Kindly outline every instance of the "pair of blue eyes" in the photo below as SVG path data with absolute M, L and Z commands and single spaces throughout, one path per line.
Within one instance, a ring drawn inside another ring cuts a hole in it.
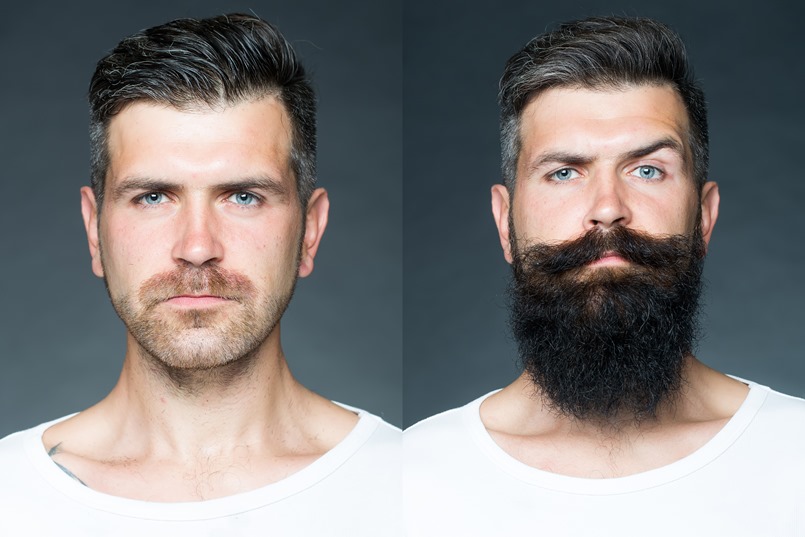
M 255 195 L 248 192 L 237 192 L 226 198 L 239 205 L 255 205 L 259 200 Z M 160 192 L 151 192 L 139 197 L 145 205 L 158 205 L 166 201 L 166 197 L 164 193 Z
M 641 166 L 634 169 L 633 172 L 637 174 L 637 176 L 643 179 L 650 180 L 659 178 L 662 172 L 656 167 L 646 165 L 648 166 Z M 576 178 L 578 176 L 578 172 L 571 168 L 563 168 L 558 170 L 550 175 L 551 178 L 561 182 Z

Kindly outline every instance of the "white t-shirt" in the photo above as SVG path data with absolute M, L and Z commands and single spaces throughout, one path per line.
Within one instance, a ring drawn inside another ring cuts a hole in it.
M 122 498 L 97 492 L 75 481 L 57 466 L 47 454 L 41 440 L 43 432 L 56 421 L 13 434 L 0 441 L 0 533 L 3 537 L 20 536 L 84 536 L 191 537 L 268 536 L 401 536 L 401 442 L 399 430 L 367 412 L 356 410 L 360 414 L 356 426 L 341 442 L 314 462 L 283 480 L 255 490 L 218 499 L 195 502 L 157 503 Z
M 597 479 L 562 476 L 525 465 L 506 453 L 493 441 L 480 419 L 479 408 L 486 395 L 464 406 L 424 420 L 404 432 L 404 521 L 407 537 L 448 536 L 472 537 L 543 536 L 740 537 L 805 536 L 805 401 L 778 393 L 751 382 L 748 397 L 731 420 L 706 445 L 680 460 L 666 466 L 626 477 Z

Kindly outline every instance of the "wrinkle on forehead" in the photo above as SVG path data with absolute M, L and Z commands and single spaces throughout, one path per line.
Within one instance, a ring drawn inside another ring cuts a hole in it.
M 291 125 L 283 104 L 275 98 L 269 96 L 257 101 L 246 101 L 220 110 L 201 107 L 191 112 L 149 102 L 133 103 L 110 121 L 109 136 L 110 167 L 107 178 L 110 183 L 129 176 L 160 177 L 174 173 L 186 177 L 206 175 L 211 178 L 231 180 L 235 177 L 268 176 L 293 180 L 291 160 Z

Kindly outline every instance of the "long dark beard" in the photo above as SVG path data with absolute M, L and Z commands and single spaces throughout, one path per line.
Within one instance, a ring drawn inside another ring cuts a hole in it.
M 698 308 L 705 246 L 698 226 L 690 237 L 682 235 L 659 238 L 618 226 L 605 232 L 595 228 L 578 239 L 556 245 L 534 244 L 513 253 L 513 282 L 510 290 L 511 306 L 511 329 L 518 344 L 522 365 L 554 411 L 581 420 L 613 424 L 628 420 L 639 422 L 656 417 L 658 408 L 665 403 L 671 404 L 682 383 L 683 358 L 691 353 L 698 334 Z M 628 266 L 588 268 L 589 263 L 603 257 L 608 252 L 614 252 L 632 263 Z

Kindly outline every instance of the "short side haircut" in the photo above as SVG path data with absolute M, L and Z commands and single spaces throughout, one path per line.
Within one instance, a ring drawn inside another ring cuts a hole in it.
M 520 130 L 522 110 L 541 92 L 553 88 L 617 89 L 642 85 L 668 85 L 677 91 L 686 109 L 690 125 L 688 143 L 691 149 L 694 180 L 700 190 L 708 175 L 709 146 L 706 105 L 703 91 L 695 79 L 683 43 L 678 35 L 666 25 L 650 19 L 606 17 L 570 22 L 531 40 L 507 62 L 500 84 L 502 176 L 507 188 L 513 193 L 521 144 Z
M 113 51 L 99 61 L 91 81 L 89 91 L 90 117 L 91 183 L 100 210 L 109 163 L 108 128 L 111 119 L 128 105 L 137 102 L 150 102 L 170 106 L 180 110 L 189 110 L 204 106 L 215 108 L 270 96 L 276 97 L 285 107 L 291 121 L 291 166 L 295 176 L 300 203 L 305 207 L 316 183 L 316 104 L 314 92 L 292 47 L 274 26 L 254 16 L 239 14 L 231 14 L 201 20 L 182 19 L 141 31 L 121 41 Z

